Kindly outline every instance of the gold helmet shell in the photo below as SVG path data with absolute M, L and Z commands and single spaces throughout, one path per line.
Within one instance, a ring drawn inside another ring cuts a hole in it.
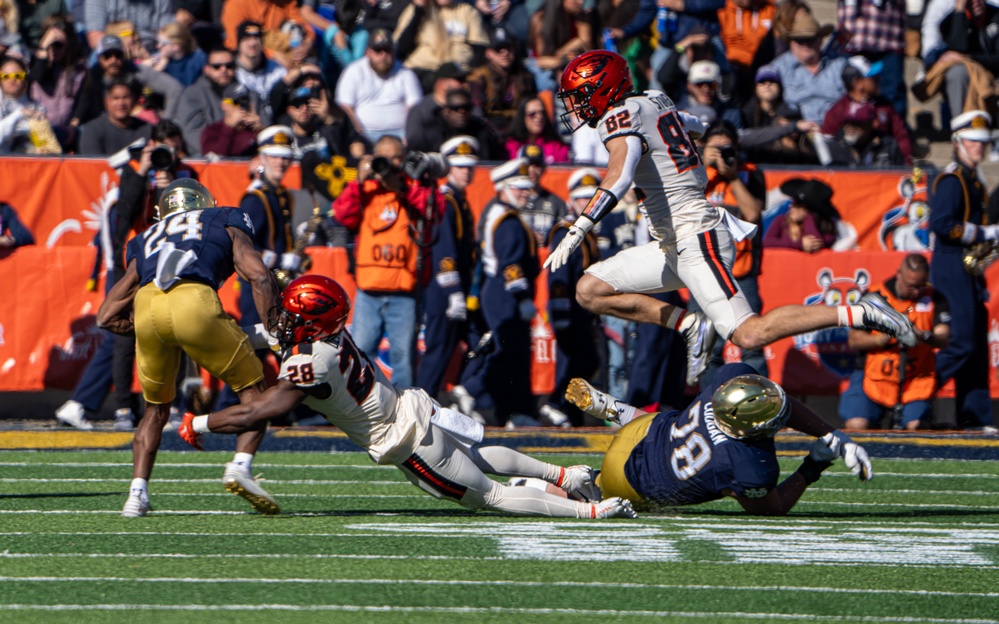
M 171 214 L 178 212 L 215 208 L 216 204 L 212 195 L 203 185 L 191 178 L 180 178 L 170 183 L 163 191 L 158 202 L 156 212 L 156 219 L 161 220 Z
M 725 382 L 713 393 L 712 400 L 714 418 L 718 427 L 728 436 L 737 439 L 759 439 L 773 437 L 786 423 L 790 416 L 790 408 L 785 394 L 782 388 L 767 378 L 752 373 L 735 377 Z

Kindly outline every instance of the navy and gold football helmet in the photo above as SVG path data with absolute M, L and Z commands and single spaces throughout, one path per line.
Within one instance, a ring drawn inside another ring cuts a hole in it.
M 178 212 L 215 208 L 217 204 L 208 189 L 192 178 L 179 178 L 170 183 L 163 191 L 157 204 L 155 215 L 155 220 L 159 221 L 171 214 Z
M 735 377 L 722 384 L 711 397 L 716 425 L 728 436 L 737 439 L 757 439 L 772 438 L 788 421 L 791 410 L 784 391 L 777 384 L 766 378 L 759 375 L 750 374 Z

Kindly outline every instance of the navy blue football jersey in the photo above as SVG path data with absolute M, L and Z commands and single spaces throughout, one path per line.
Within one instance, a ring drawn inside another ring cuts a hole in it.
M 232 245 L 232 240 L 225 228 L 234 227 L 253 237 L 253 225 L 243 210 L 231 208 L 216 208 L 174 213 L 149 228 L 129 242 L 126 260 L 129 264 L 135 258 L 141 286 L 152 283 L 164 291 L 181 279 L 204 283 L 217 290 L 234 271 Z
M 711 400 L 714 392 L 724 382 L 739 375 L 756 373 L 751 367 L 740 363 L 723 366 L 714 377 L 712 384 L 701 392 L 687 410 L 662 413 L 655 417 L 644 440 L 635 447 L 625 465 L 625 474 L 632 487 L 648 501 L 669 506 L 692 505 L 722 498 L 724 489 L 730 489 L 738 495 L 750 498 L 761 498 L 777 485 L 780 472 L 772 438 L 752 441 L 736 440 L 725 435 L 715 423 Z

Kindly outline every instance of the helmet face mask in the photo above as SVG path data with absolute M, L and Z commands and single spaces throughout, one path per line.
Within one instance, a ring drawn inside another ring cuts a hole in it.
M 731 438 L 737 439 L 754 440 L 771 438 L 785 426 L 791 414 L 790 406 L 783 390 L 775 383 L 759 375 L 741 375 L 725 382 L 716 390 L 712 397 L 712 404 L 715 422 L 720 430 Z
M 603 115 L 613 106 L 634 93 L 634 88 L 629 67 L 626 60 L 618 54 L 603 50 L 594 50 L 576 57 L 566 68 L 562 76 L 557 97 L 564 101 L 567 112 L 560 116 L 560 120 L 571 133 L 585 124 L 595 128 Z
M 180 178 L 170 183 L 161 195 L 156 207 L 154 220 L 159 221 L 174 213 L 215 208 L 216 204 L 212 195 L 205 187 L 198 182 L 190 178 Z
M 318 275 L 304 275 L 292 281 L 282 292 L 280 298 L 280 309 L 269 329 L 284 347 L 300 343 L 320 341 L 339 334 L 344 329 L 350 310 L 350 301 L 345 291 L 337 282 L 327 277 Z

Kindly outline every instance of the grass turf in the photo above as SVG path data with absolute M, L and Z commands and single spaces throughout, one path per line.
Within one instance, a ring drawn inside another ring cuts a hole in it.
M 864 486 L 838 466 L 826 473 L 787 518 L 749 518 L 731 500 L 643 515 L 639 520 L 594 522 L 506 517 L 435 500 L 409 485 L 398 470 L 374 466 L 362 453 L 263 453 L 254 468 L 285 509 L 280 517 L 249 514 L 247 503 L 221 489 L 223 453 L 161 452 L 151 485 L 154 514 L 142 520 L 119 517 L 130 475 L 130 453 L 0 451 L 0 622 L 270 622 L 277 617 L 286 622 L 569 622 L 587 620 L 689 622 L 806 621 L 863 622 L 998 622 L 999 609 L 999 465 L 992 462 L 945 460 L 876 460 L 877 479 Z M 600 461 L 597 455 L 554 455 L 545 458 L 566 465 Z M 800 460 L 781 459 L 785 476 Z

